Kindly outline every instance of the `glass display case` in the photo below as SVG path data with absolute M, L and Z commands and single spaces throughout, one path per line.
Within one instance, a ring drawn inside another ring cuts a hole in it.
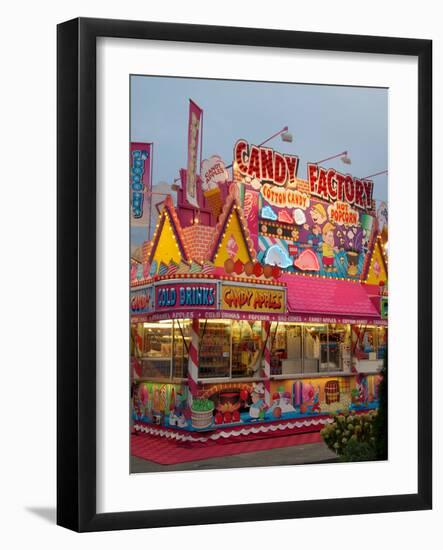
M 199 378 L 222 378 L 230 376 L 231 335 L 231 321 L 217 320 L 201 320 L 200 325 L 199 367 Z
M 173 327 L 173 345 L 172 368 L 172 376 L 175 378 L 187 378 L 188 374 L 188 369 L 189 349 L 191 338 L 191 320 L 175 320 Z
M 149 322 L 141 323 L 137 331 L 139 335 L 140 329 L 142 333 L 142 347 L 139 359 L 142 370 L 142 378 L 169 378 L 171 370 L 172 332 L 172 321 L 164 322 Z
M 231 374 L 233 378 L 246 377 L 253 377 L 259 374 L 263 350 L 262 325 L 260 321 L 248 321 L 242 320 L 232 322 L 232 369 Z

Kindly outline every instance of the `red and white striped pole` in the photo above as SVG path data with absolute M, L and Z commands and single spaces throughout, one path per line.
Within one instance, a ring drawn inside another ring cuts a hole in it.
M 188 403 L 190 407 L 192 404 L 193 398 L 197 396 L 198 392 L 198 371 L 199 355 L 198 351 L 199 349 L 199 318 L 193 318 L 191 328 L 191 340 L 189 350 L 188 373 Z
M 271 321 L 263 321 L 263 339 L 265 347 L 264 348 L 264 375 L 265 397 L 265 402 L 267 406 L 271 406 L 270 380 L 271 372 L 271 336 L 270 332 L 271 326 Z

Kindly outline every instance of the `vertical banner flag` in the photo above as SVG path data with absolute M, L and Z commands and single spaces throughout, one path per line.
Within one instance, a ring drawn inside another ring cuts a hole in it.
M 151 188 L 152 186 L 151 178 L 152 156 L 153 143 L 149 143 L 131 142 L 130 147 L 130 198 L 131 220 L 132 225 L 149 227 L 150 221 Z
M 188 202 L 194 206 L 198 207 L 197 194 L 197 162 L 198 150 L 199 136 L 201 129 L 201 124 L 203 111 L 190 98 L 189 111 L 188 138 L 188 158 L 186 184 L 186 197 Z

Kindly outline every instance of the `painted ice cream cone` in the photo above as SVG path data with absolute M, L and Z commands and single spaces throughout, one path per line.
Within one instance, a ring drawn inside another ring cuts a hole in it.
M 213 215 L 214 215 L 217 219 L 223 207 L 221 192 L 220 188 L 217 186 L 204 191 L 204 195 L 206 200 Z

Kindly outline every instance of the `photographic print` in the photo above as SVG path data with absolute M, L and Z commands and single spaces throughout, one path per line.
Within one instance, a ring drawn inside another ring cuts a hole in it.
M 131 473 L 378 460 L 387 460 L 388 235 L 388 89 L 379 88 L 130 75 L 129 205 L 131 230 L 130 285 L 130 387 Z

